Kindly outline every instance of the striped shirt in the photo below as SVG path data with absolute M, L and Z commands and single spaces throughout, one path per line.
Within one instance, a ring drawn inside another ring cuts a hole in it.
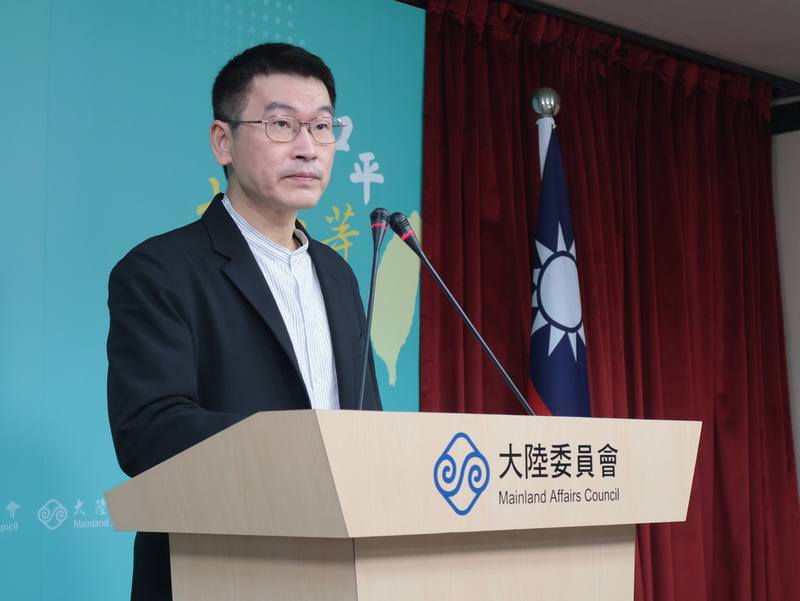
M 338 386 L 329 328 L 325 306 L 318 278 L 308 252 L 309 241 L 301 230 L 295 229 L 294 236 L 302 244 L 298 250 L 291 251 L 273 242 L 249 224 L 232 206 L 226 194 L 223 198 L 223 204 L 243 235 L 255 259 L 276 302 L 289 334 L 304 382 L 313 408 L 318 409 L 339 409 Z

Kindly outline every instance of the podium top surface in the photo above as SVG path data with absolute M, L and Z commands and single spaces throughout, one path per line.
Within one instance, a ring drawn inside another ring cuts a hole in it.
M 242 535 L 348 538 L 679 521 L 685 521 L 700 433 L 700 422 L 430 413 L 408 413 L 305 410 L 258 413 L 111 490 L 106 495 L 114 527 L 121 530 Z

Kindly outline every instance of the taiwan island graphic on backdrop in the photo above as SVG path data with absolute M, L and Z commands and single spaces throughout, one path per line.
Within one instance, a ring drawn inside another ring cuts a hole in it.
M 419 282 L 420 261 L 398 237 L 394 236 L 388 242 L 378 267 L 373 323 L 381 325 L 373 327 L 372 338 L 374 351 L 387 367 L 389 386 L 395 386 L 397 381 L 397 365 L 401 351 L 408 339 L 414 319 Z M 353 244 L 348 238 L 358 235 L 357 231 L 344 226 L 348 220 L 356 216 L 350 203 L 346 203 L 344 212 L 334 205 L 332 215 L 325 219 L 338 234 L 322 241 L 339 253 L 345 260 L 349 260 L 349 251 Z M 421 240 L 421 215 L 415 210 L 409 217 L 409 222 Z M 211 176 L 208 181 L 212 188 L 212 199 L 220 192 L 220 182 Z M 200 217 L 211 204 L 209 200 L 198 205 L 194 212 Z M 364 239 L 372 243 L 371 236 Z M 306 223 L 300 220 L 305 228 Z
M 393 236 L 387 244 L 378 268 L 375 298 L 373 323 L 381 325 L 372 328 L 372 339 L 374 350 L 387 367 L 389 385 L 394 386 L 397 380 L 397 364 L 400 353 L 408 338 L 414 319 L 419 282 L 420 260 L 398 236 Z M 422 239 L 421 218 L 419 213 L 414 210 L 409 217 L 409 222 L 420 240 Z

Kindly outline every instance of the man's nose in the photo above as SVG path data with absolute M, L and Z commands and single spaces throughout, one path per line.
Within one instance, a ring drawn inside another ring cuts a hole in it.
M 295 157 L 308 160 L 316 158 L 318 150 L 317 146 L 312 137 L 310 131 L 310 124 L 301 124 L 297 135 L 294 141 Z

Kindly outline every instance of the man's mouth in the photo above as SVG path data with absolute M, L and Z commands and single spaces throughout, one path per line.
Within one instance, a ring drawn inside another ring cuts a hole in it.
M 319 179 L 315 173 L 309 172 L 298 172 L 285 176 L 289 179 L 300 182 L 308 182 L 313 181 Z

